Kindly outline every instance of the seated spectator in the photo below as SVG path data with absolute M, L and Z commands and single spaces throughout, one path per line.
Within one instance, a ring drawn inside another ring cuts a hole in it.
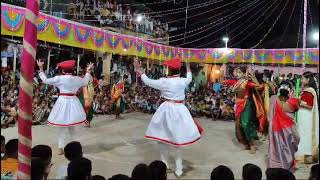
M 215 84 L 214 82 L 212 88 L 215 93 L 221 92 L 222 86 L 221 82 L 220 84 L 219 82 L 216 78 Z
M 155 161 L 153 161 L 149 166 L 150 170 L 151 169 L 153 180 L 167 180 L 167 169 L 166 164 L 161 161 L 157 160 Z
M 18 139 L 12 139 L 8 141 L 5 146 L 5 150 L 6 150 L 3 158 L 1 161 L 1 179 L 15 179 L 17 178 L 18 162 Z
M 295 176 L 290 171 L 286 169 L 278 168 L 269 168 L 266 170 L 266 174 L 267 180 L 296 180 Z
M 118 175 L 115 175 L 108 179 L 109 180 L 131 180 L 129 179 L 131 178 L 126 175 L 120 174 L 116 174 Z
M 222 165 L 221 165 L 217 167 L 211 172 L 211 180 L 234 180 L 234 175 L 232 171 L 227 167 Z
M 318 180 L 319 178 L 319 173 L 320 169 L 319 168 L 319 164 L 316 164 L 312 166 L 311 169 L 309 177 L 309 180 Z
M 39 157 L 32 157 L 31 162 L 31 179 L 34 180 L 46 180 L 47 175 L 46 172 L 46 165 L 43 160 Z
M 242 179 L 245 180 L 261 180 L 262 178 L 262 173 L 261 169 L 257 166 L 253 164 L 245 164 L 243 167 L 242 175 Z
M 1 136 L 1 159 L 2 159 L 5 153 L 5 138 L 2 134 Z
M 151 180 L 152 178 L 152 173 L 149 167 L 145 164 L 140 164 L 136 165 L 132 172 L 131 179 L 132 180 Z
M 52 158 L 52 151 L 51 147 L 50 147 L 46 145 L 38 145 L 32 148 L 32 157 L 35 158 L 40 158 L 45 166 L 44 178 L 46 179 L 51 170 L 52 164 L 51 162 Z
M 72 159 L 82 158 L 83 156 L 82 147 L 80 143 L 76 141 L 74 141 L 67 144 L 64 149 L 64 156 L 70 161 L 74 160 Z M 57 169 L 57 178 L 60 179 L 65 178 L 67 176 L 67 172 L 68 166 L 67 164 L 62 164 L 64 165 L 60 165 Z
M 67 173 L 68 175 L 68 180 L 86 180 L 91 178 L 92 165 L 90 160 L 89 160 L 85 158 L 81 157 L 82 158 L 78 158 L 71 160 L 69 164 L 68 165 Z

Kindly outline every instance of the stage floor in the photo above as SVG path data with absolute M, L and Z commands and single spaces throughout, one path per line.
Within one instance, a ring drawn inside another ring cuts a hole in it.
M 84 156 L 92 161 L 93 165 L 93 175 L 102 175 L 107 179 L 113 175 L 121 173 L 130 176 L 133 168 L 139 163 L 149 163 L 155 160 L 159 159 L 159 154 L 157 144 L 149 140 L 143 138 L 144 134 L 152 115 L 137 113 L 123 114 L 124 119 L 118 120 L 114 120 L 114 116 L 101 115 L 95 117 L 92 124 L 92 128 L 79 127 L 76 134 L 77 140 L 81 142 L 83 146 Z M 205 133 L 201 141 L 192 146 L 183 148 L 183 155 L 184 175 L 179 179 L 210 179 L 210 174 L 213 168 L 219 165 L 225 165 L 230 167 L 233 171 L 237 179 L 241 179 L 242 166 L 247 163 L 252 163 L 262 167 L 263 175 L 266 169 L 267 141 L 262 144 L 256 154 L 250 154 L 246 151 L 241 151 L 235 138 L 234 129 L 234 122 L 214 121 L 204 118 L 197 119 L 204 129 Z M 54 165 L 50 174 L 50 179 L 56 177 L 56 170 L 58 166 L 67 163 L 65 157 L 56 155 L 57 136 L 57 129 L 53 127 L 40 125 L 38 126 L 33 126 L 33 145 L 46 144 L 51 146 L 54 150 L 53 161 Z M 7 141 L 12 138 L 17 138 L 17 128 L 2 129 L 1 134 L 5 136 Z M 299 169 L 295 174 L 297 179 L 308 179 L 309 168 L 304 166 Z M 177 179 L 171 171 L 168 175 L 168 179 Z M 169 164 L 174 167 L 173 158 Z

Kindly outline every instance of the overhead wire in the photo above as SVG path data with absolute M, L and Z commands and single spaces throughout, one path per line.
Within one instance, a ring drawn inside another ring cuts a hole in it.
M 233 4 L 236 2 L 240 1 L 241 0 L 236 0 L 234 1 L 233 1 L 223 5 L 210 10 L 199 13 L 188 17 L 189 18 L 197 17 L 197 16 L 205 14 L 209 12 L 211 12 L 217 9 L 219 9 L 228 5 Z M 168 23 L 172 23 L 177 21 L 184 20 L 184 18 L 180 18 L 180 19 L 173 20 L 168 22 Z
M 299 22 L 298 31 L 297 35 L 297 39 L 296 48 L 300 47 L 299 46 L 300 36 L 301 26 L 302 22 L 301 24 L 303 9 L 303 1 L 301 1 L 300 13 Z
M 214 23 L 218 21 L 214 21 L 210 23 L 201 27 L 197 28 L 187 32 L 187 34 L 200 30 L 209 26 L 213 24 L 216 24 Z M 178 34 L 176 35 L 170 36 L 170 38 L 179 37 L 177 36 L 181 36 L 185 33 L 180 33 L 182 34 Z M 217 16 L 223 14 L 224 13 L 218 13 L 220 14 L 207 18 L 210 19 L 211 19 L 215 17 L 219 17 Z M 232 14 L 237 12 L 238 11 L 234 12 L 229 15 L 226 16 L 228 17 L 234 15 Z M 246 7 L 242 7 L 241 9 L 238 10 L 242 10 L 246 8 L 248 6 L 244 6 Z M 243 3 L 249 2 L 252 0 L 247 0 Z M 206 31 L 204 30 L 202 31 L 200 32 L 202 32 Z M 164 38 L 160 38 L 161 39 L 166 39 Z M 221 19 L 217 20 L 220 21 L 220 20 Z M 156 40 L 159 40 L 159 37 L 158 39 Z
M 287 0 L 285 5 L 282 9 L 279 15 L 274 22 L 271 27 L 268 31 L 259 42 L 255 45 L 250 48 L 253 49 L 260 45 L 269 34 L 277 23 L 280 18 L 281 17 L 283 12 L 287 5 L 289 1 L 290 0 Z
M 273 8 L 273 9 L 270 13 L 270 15 L 269 13 L 265 19 L 264 17 L 264 20 L 253 30 L 246 36 L 236 43 L 231 45 L 230 44 L 230 48 L 232 46 L 234 46 L 240 43 L 244 40 L 246 39 L 258 29 L 264 22 L 264 21 L 268 19 L 278 7 L 281 3 L 282 2 L 278 1 L 274 1 L 273 5 L 275 2 L 280 2 L 280 3 L 277 4 L 275 8 Z M 232 37 L 230 41 L 236 37 L 237 36 L 233 37 Z M 266 10 L 266 13 L 268 10 L 270 9 Z M 254 24 L 253 22 L 252 24 Z
M 310 1 L 306 2 L 308 3 L 308 8 L 310 20 L 311 28 L 312 30 L 314 26 L 313 27 L 313 22 L 311 8 Z
M 264 10 L 263 8 L 269 5 L 271 5 L 266 9 L 268 9 L 273 5 L 270 0 L 269 2 L 268 0 L 267 4 L 262 7 L 251 16 L 238 26 L 237 27 L 232 29 L 229 33 L 230 34 L 231 34 L 236 31 L 236 30 L 244 25 L 246 25 L 246 30 L 249 27 L 263 15 L 268 11 L 266 10 L 256 18 L 256 20 L 252 23 L 251 21 L 249 26 L 248 27 L 247 22 L 251 20 L 251 18 L 253 18 L 262 11 Z M 198 45 L 200 46 L 195 46 L 197 47 L 201 47 L 206 46 L 215 42 L 220 41 L 220 39 L 216 39 L 212 41 L 209 42 L 209 43 Z M 237 36 L 243 32 L 242 30 L 240 33 L 237 33 Z M 230 42 L 233 38 L 230 40 L 229 40 Z
M 223 13 L 219 13 L 215 15 L 207 18 L 203 20 L 206 21 L 219 16 L 219 15 L 223 15 Z M 218 9 L 219 9 L 228 5 L 229 5 L 231 4 L 226 4 L 220 7 L 214 8 L 216 9 L 212 9 L 209 11 L 212 11 Z M 201 21 L 197 21 L 196 23 L 189 24 L 189 26 L 188 27 L 198 24 L 204 21 L 199 20 Z M 247 0 L 243 2 L 239 5 L 240 7 L 247 2 L 249 2 L 252 0 Z M 179 27 L 175 30 L 174 31 L 180 30 L 180 29 L 184 29 L 184 27 L 182 26 L 179 28 Z M 232 11 L 232 9 L 227 9 L 227 13 L 229 11 Z M 211 23 L 212 25 L 212 22 L 207 25 L 204 26 L 206 27 L 210 25 Z M 200 29 L 205 28 L 203 27 L 201 27 Z M 170 22 L 171 21 L 167 22 L 170 23 Z M 199 28 L 197 29 L 198 31 L 199 29 Z M 172 30 L 171 32 L 173 32 Z M 173 37 L 175 37 L 174 35 Z
M 287 29 L 291 21 L 292 16 L 296 6 L 296 1 L 298 0 L 295 0 L 294 3 L 293 7 L 292 8 L 291 15 L 290 13 L 289 19 L 284 31 L 278 44 L 278 48 L 280 46 L 287 31 Z
M 223 29 L 227 26 L 228 26 L 244 16 L 245 15 L 249 13 L 252 9 L 248 11 L 237 18 L 226 25 L 225 26 L 206 35 L 201 37 L 201 38 L 193 40 L 194 41 L 190 41 L 186 43 L 181 44 L 179 45 L 184 45 L 192 43 L 198 41 L 211 35 Z M 227 19 L 226 19 L 221 22 L 224 22 L 225 20 L 229 20 Z M 189 37 L 191 37 L 190 35 Z

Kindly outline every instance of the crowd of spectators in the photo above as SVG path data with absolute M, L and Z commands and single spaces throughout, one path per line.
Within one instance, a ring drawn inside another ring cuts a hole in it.
M 66 179 L 71 180 L 75 179 L 80 180 L 105 180 L 106 178 L 100 175 L 93 175 L 92 172 L 93 166 L 92 161 L 83 155 L 82 146 L 79 142 L 74 141 L 67 144 L 64 148 L 64 155 L 68 162 L 67 164 L 53 164 L 54 159 L 53 159 L 51 146 L 45 145 L 37 145 L 32 148 L 31 157 L 31 180 L 47 180 L 50 175 L 52 166 L 58 166 L 56 172 L 57 179 Z M 167 174 L 168 174 L 166 165 L 162 161 L 156 160 L 147 165 L 147 164 L 142 163 L 137 164 L 133 169 L 131 175 L 120 174 L 114 175 L 108 178 L 110 180 L 167 180 Z M 1 135 L 1 179 L 13 180 L 17 178 L 18 164 L 18 139 L 11 139 L 6 142 L 5 137 Z M 289 170 L 278 168 L 268 168 L 265 173 L 267 180 L 296 180 L 295 175 Z M 228 167 L 223 165 L 219 165 L 212 170 L 211 174 L 207 177 L 212 180 L 234 180 L 235 178 L 232 170 Z M 262 180 L 262 169 L 256 165 L 248 163 L 243 166 L 242 171 L 242 180 Z M 315 164 L 310 168 L 309 180 L 315 180 L 319 179 L 319 164 Z
M 101 78 L 99 81 L 99 86 L 95 88 L 94 109 L 96 114 L 113 114 L 112 108 L 111 91 L 112 85 L 118 81 L 125 75 L 128 77 L 125 83 L 125 90 L 123 94 L 123 99 L 125 106 L 124 114 L 139 111 L 145 113 L 154 113 L 162 102 L 159 91 L 146 86 L 138 79 L 136 84 L 136 78 L 130 57 L 114 57 L 112 65 L 111 84 L 105 85 L 101 75 L 102 69 L 102 61 L 100 58 L 96 63 L 96 72 L 99 72 L 94 76 Z M 212 120 L 235 120 L 234 114 L 235 98 L 229 87 L 224 86 L 218 81 L 211 83 L 199 85 L 196 81 L 192 81 L 186 91 L 186 95 L 185 104 L 191 113 L 193 117 L 206 117 Z M 15 78 L 15 82 L 12 73 L 12 69 L 9 65 L 1 74 L 1 128 L 6 128 L 11 125 L 14 125 L 17 120 L 19 74 L 18 69 Z M 58 97 L 58 90 L 54 87 L 42 84 L 40 79 L 35 72 L 34 84 L 33 113 L 33 124 L 45 124 L 46 120 L 55 101 Z M 164 72 L 161 66 L 154 65 L 146 72 L 150 78 L 157 79 L 163 76 Z M 299 76 L 290 74 L 273 77 L 273 83 L 278 84 L 285 79 L 291 81 L 293 85 Z M 47 76 L 54 77 L 55 71 L 53 69 Z M 261 79 L 258 72 L 258 80 L 262 80 Z M 192 73 L 196 76 L 197 72 Z
M 66 19 L 70 19 L 76 21 L 80 21 L 85 23 L 101 27 L 109 26 L 117 28 L 124 28 L 143 33 L 148 34 L 155 37 L 163 37 L 167 35 L 168 31 L 168 25 L 169 24 L 158 18 L 155 18 L 150 15 L 152 12 L 146 9 L 142 11 L 134 6 L 130 6 L 130 4 L 121 4 L 114 0 L 73 0 L 70 4 L 67 10 L 67 14 Z M 140 20 L 137 19 L 139 15 Z
M 142 9 L 136 6 L 132 6 L 129 4 L 122 4 L 116 0 L 70 0 L 66 2 L 60 1 L 56 1 L 50 2 L 45 0 L 41 0 L 40 5 L 40 10 L 45 13 L 49 14 L 70 20 L 80 22 L 85 24 L 92 25 L 98 27 L 111 27 L 119 29 L 121 28 L 149 35 L 156 38 L 169 38 L 169 33 L 168 35 L 169 30 L 168 23 L 162 18 L 153 15 L 151 10 L 146 8 Z M 3 2 L 19 6 L 25 6 L 25 1 L 19 0 L 4 0 Z

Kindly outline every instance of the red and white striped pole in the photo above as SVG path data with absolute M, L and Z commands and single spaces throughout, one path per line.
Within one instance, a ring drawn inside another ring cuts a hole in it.
M 39 0 L 26 0 L 25 19 L 25 29 L 23 41 L 23 47 L 21 67 L 20 72 L 19 94 L 18 121 L 19 144 L 18 149 L 18 157 L 19 163 L 17 177 L 18 180 L 23 179 L 31 179 L 31 158 L 32 136 L 31 126 L 32 124 L 32 105 L 33 89 L 34 67 L 36 57 L 37 39 L 37 28 L 36 24 L 39 11 Z

